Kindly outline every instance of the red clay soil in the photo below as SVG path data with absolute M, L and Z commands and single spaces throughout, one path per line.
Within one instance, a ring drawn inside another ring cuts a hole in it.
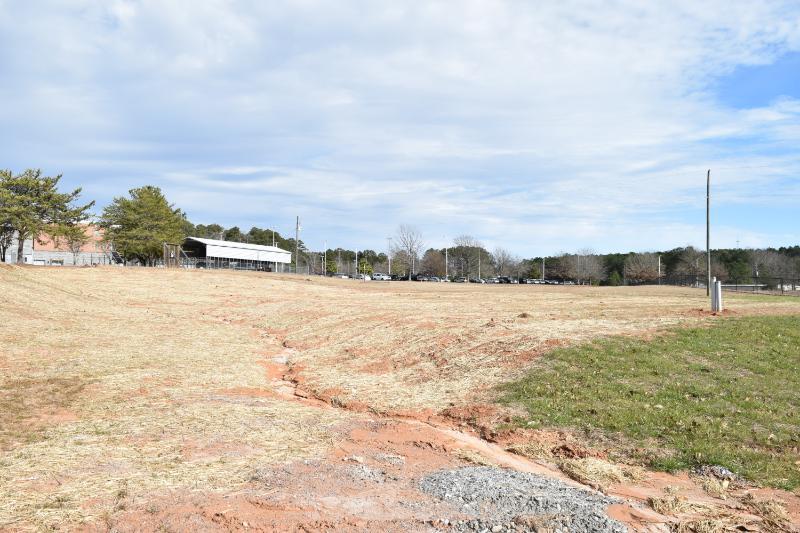
M 166 530 L 221 531 L 364 531 L 371 532 L 448 530 L 444 519 L 463 518 L 456 509 L 418 490 L 417 481 L 427 474 L 443 468 L 454 468 L 465 465 L 461 451 L 468 450 L 481 456 L 487 464 L 555 477 L 576 486 L 580 485 L 564 476 L 555 466 L 510 454 L 499 446 L 451 429 L 434 427 L 423 422 L 382 419 L 356 422 L 340 428 L 343 438 L 325 459 L 265 467 L 249 473 L 249 483 L 236 493 L 219 495 L 202 492 L 157 493 L 145 501 L 123 502 L 124 509 L 106 524 L 95 526 L 95 530 L 110 528 L 122 532 Z M 607 492 L 628 502 L 609 506 L 609 515 L 627 525 L 631 531 L 669 531 L 677 522 L 677 518 L 660 515 L 646 506 L 647 498 L 663 496 L 665 487 L 680 487 L 682 495 L 694 501 L 715 504 L 741 516 L 741 522 L 759 530 L 759 519 L 738 504 L 735 491 L 726 502 L 706 495 L 693 479 L 686 475 L 677 476 L 661 473 L 649 473 L 641 483 L 611 486 Z M 785 502 L 795 521 L 800 517 L 798 499 L 777 491 L 748 489 L 758 498 L 779 498 Z M 567 454 L 581 456 L 580 448 L 568 448 Z
M 375 414 L 337 429 L 341 438 L 325 459 L 266 466 L 249 474 L 249 482 L 237 493 L 175 492 L 156 494 L 146 500 L 117 503 L 124 509 L 91 529 L 126 532 L 159 530 L 166 531 L 363 531 L 372 532 L 449 530 L 448 520 L 463 518 L 455 508 L 420 491 L 416 486 L 420 478 L 442 468 L 457 468 L 477 459 L 480 463 L 558 478 L 571 485 L 586 487 L 566 477 L 554 464 L 541 460 L 533 460 L 508 452 L 505 448 L 519 442 L 535 442 L 551 451 L 554 458 L 604 457 L 603 452 L 587 449 L 565 433 L 553 431 L 491 433 L 488 429 L 504 416 L 495 406 L 477 405 L 450 409 L 436 416 L 429 412 Z M 800 523 L 800 498 L 782 491 L 741 488 L 725 501 L 707 495 L 696 480 L 688 476 L 649 472 L 641 482 L 611 485 L 606 492 L 627 502 L 609 506 L 608 514 L 634 531 L 669 531 L 677 526 L 678 518 L 659 514 L 647 507 L 648 498 L 664 496 L 665 489 L 679 487 L 681 495 L 694 501 L 712 504 L 740 516 L 740 524 L 758 529 L 764 524 L 739 502 L 747 491 L 759 498 L 777 498 L 785 503 L 794 523 Z M 237 389 L 222 392 L 233 395 L 274 395 L 326 409 L 345 407 L 364 412 L 366 406 L 345 406 L 335 403 L 335 389 L 316 396 L 303 390 L 302 368 L 289 368 L 277 361 L 265 364 L 269 389 Z
M 96 529 L 109 527 L 122 532 L 165 530 L 221 531 L 240 530 L 265 531 L 323 531 L 327 530 L 390 531 L 428 531 L 432 528 L 447 529 L 442 519 L 462 518 L 456 510 L 416 489 L 417 480 L 436 469 L 462 467 L 464 463 L 454 452 L 460 449 L 476 450 L 489 461 L 505 467 L 561 477 L 558 472 L 505 452 L 474 437 L 466 437 L 416 422 L 382 420 L 357 423 L 345 429 L 346 437 L 325 459 L 264 468 L 251 473 L 250 482 L 239 493 L 222 495 L 184 492 L 155 495 L 147 501 L 126 503 L 126 510 L 115 515 L 112 522 Z M 621 504 L 616 511 L 618 519 L 629 522 L 635 529 L 645 516 L 650 520 L 655 515 Z

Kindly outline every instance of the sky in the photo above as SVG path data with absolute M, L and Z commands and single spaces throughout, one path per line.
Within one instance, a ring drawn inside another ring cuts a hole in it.
M 400 223 L 418 227 L 428 246 L 441 247 L 463 233 L 476 237 L 490 250 L 500 246 L 523 258 L 587 249 L 599 252 L 660 250 L 705 243 L 705 176 L 712 169 L 712 247 L 758 247 L 800 244 L 800 1 L 638 1 L 407 0 L 204 0 L 0 0 L 0 166 L 17 172 L 31 167 L 62 176 L 63 187 L 83 187 L 83 199 L 97 201 L 97 211 L 135 186 L 156 185 L 195 223 L 271 227 L 291 237 L 296 216 L 301 216 L 302 238 L 311 249 L 331 247 L 384 249 Z

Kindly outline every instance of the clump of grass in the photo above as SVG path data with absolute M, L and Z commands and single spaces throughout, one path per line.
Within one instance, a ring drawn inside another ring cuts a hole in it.
M 531 442 L 519 443 L 507 447 L 506 450 L 521 456 L 533 459 L 549 459 L 553 457 L 552 450 L 552 445 L 536 441 Z
M 476 465 L 483 466 L 497 466 L 497 464 L 476 451 L 462 448 L 454 449 L 453 455 L 463 460 Z
M 780 529 L 790 522 L 790 517 L 783 503 L 774 499 L 764 500 L 757 499 L 751 494 L 747 494 L 741 501 L 746 505 L 756 514 L 761 517 L 768 526 L 772 529 Z
M 662 497 L 652 497 L 648 499 L 648 503 L 652 509 L 661 514 L 674 516 L 682 514 L 698 512 L 709 512 L 713 507 L 701 503 L 688 501 L 688 498 L 674 494 L 667 494 Z
M 701 485 L 704 491 L 711 496 L 725 500 L 727 497 L 727 493 L 729 485 L 729 480 L 719 480 L 715 478 L 706 477 L 702 480 Z
M 800 430 L 800 409 L 796 401 L 796 391 L 800 389 L 800 374 L 795 370 L 800 361 L 800 315 L 720 319 L 708 328 L 679 329 L 646 341 L 629 337 L 613 338 L 576 347 L 557 349 L 545 355 L 528 375 L 504 387 L 502 401 L 524 407 L 528 415 L 515 421 L 525 428 L 532 419 L 541 427 L 573 428 L 585 431 L 599 430 L 608 435 L 619 435 L 643 451 L 639 458 L 662 470 L 676 470 L 704 464 L 719 464 L 756 482 L 790 490 L 800 486 L 800 472 L 794 463 L 796 456 L 792 449 Z M 667 453 L 652 453 L 656 448 Z
M 725 515 L 720 517 L 693 518 L 680 521 L 675 528 L 676 533 L 726 533 L 738 530 L 739 522 L 732 516 Z
M 562 471 L 571 478 L 604 492 L 611 485 L 619 483 L 641 480 L 641 474 L 635 468 L 615 464 L 593 457 L 572 459 L 564 459 L 559 461 L 559 466 Z

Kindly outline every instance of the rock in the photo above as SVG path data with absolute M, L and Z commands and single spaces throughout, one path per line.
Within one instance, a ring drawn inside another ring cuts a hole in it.
M 420 481 L 420 489 L 449 503 L 471 519 L 452 523 L 452 531 L 478 530 L 496 533 L 502 531 L 551 531 L 562 530 L 577 533 L 601 531 L 620 533 L 626 531 L 625 526 L 605 515 L 605 509 L 618 500 L 570 485 L 553 478 L 494 467 L 471 466 L 463 468 L 442 470 L 429 475 Z M 511 523 L 515 527 L 501 525 Z

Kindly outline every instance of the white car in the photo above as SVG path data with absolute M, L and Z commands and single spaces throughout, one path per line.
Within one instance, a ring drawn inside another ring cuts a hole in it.
M 372 279 L 378 281 L 390 281 L 391 279 L 392 278 L 388 275 L 383 273 L 376 273 L 372 275 Z
M 355 279 L 360 280 L 369 281 L 372 279 L 370 275 L 362 274 L 358 274 Z

